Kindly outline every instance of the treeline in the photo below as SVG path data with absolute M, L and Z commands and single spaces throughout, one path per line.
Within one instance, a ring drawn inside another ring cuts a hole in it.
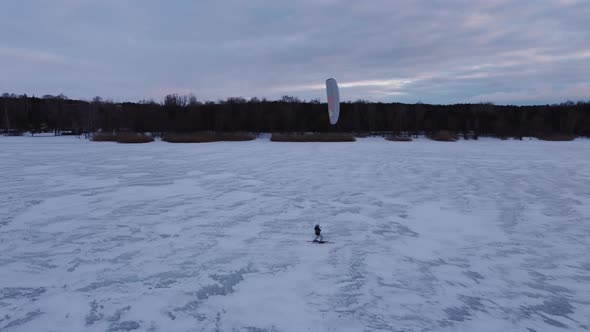
M 96 97 L 92 101 L 72 100 L 62 95 L 56 96 L 31 97 L 24 95 L 3 94 L 0 98 L 0 131 L 23 132 L 70 131 L 74 133 L 123 131 L 146 132 L 185 132 L 208 131 L 231 132 L 243 131 L 252 132 L 334 132 L 381 133 L 414 135 L 421 134 L 431 135 L 442 130 L 450 131 L 460 135 L 509 137 L 565 135 L 576 136 L 590 136 L 590 102 L 567 102 L 559 104 L 532 106 L 500 106 L 489 103 L 443 105 L 388 103 L 377 103 L 361 101 L 341 103 L 340 118 L 337 125 L 329 125 L 327 105 L 316 100 L 302 101 L 295 97 L 285 96 L 279 100 L 232 98 L 215 102 L 202 102 L 191 96 L 167 95 L 163 103 L 148 101 L 116 103 Z

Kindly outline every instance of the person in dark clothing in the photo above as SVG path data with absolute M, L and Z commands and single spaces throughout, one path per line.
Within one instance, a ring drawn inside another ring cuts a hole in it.
M 316 235 L 315 239 L 312 241 L 316 242 L 318 241 L 318 237 L 320 242 L 323 241 L 323 238 L 321 234 L 321 229 L 319 224 L 316 224 L 314 228 L 315 234 Z

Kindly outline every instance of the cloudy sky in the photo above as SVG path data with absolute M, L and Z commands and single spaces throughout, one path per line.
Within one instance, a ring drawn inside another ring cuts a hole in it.
M 5 0 L 0 6 L 0 92 L 23 93 L 39 95 L 63 93 L 71 98 L 90 99 L 97 95 L 118 101 L 161 100 L 167 93 L 194 94 L 199 100 L 215 100 L 232 96 L 277 98 L 283 95 L 294 95 L 304 99 L 319 98 L 325 102 L 325 78 L 334 77 L 339 82 L 342 99 L 433 103 L 492 102 L 499 104 L 539 104 L 576 100 L 590 100 L 590 1 L 586 0 L 308 0 L 206 0 Z

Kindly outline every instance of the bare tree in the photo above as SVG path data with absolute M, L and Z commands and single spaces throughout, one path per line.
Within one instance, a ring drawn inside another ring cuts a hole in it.
M 5 96 L 3 99 L 4 108 L 4 112 L 6 121 L 5 120 L 6 128 L 6 134 L 9 134 L 10 127 L 9 122 L 8 112 L 7 103 L 7 99 Z

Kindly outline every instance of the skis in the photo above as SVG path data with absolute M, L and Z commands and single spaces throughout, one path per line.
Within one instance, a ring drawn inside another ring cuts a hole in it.
M 320 241 L 315 240 L 313 241 L 306 241 L 311 243 L 326 244 L 331 244 L 335 242 L 330 241 L 322 241 L 324 240 Z

